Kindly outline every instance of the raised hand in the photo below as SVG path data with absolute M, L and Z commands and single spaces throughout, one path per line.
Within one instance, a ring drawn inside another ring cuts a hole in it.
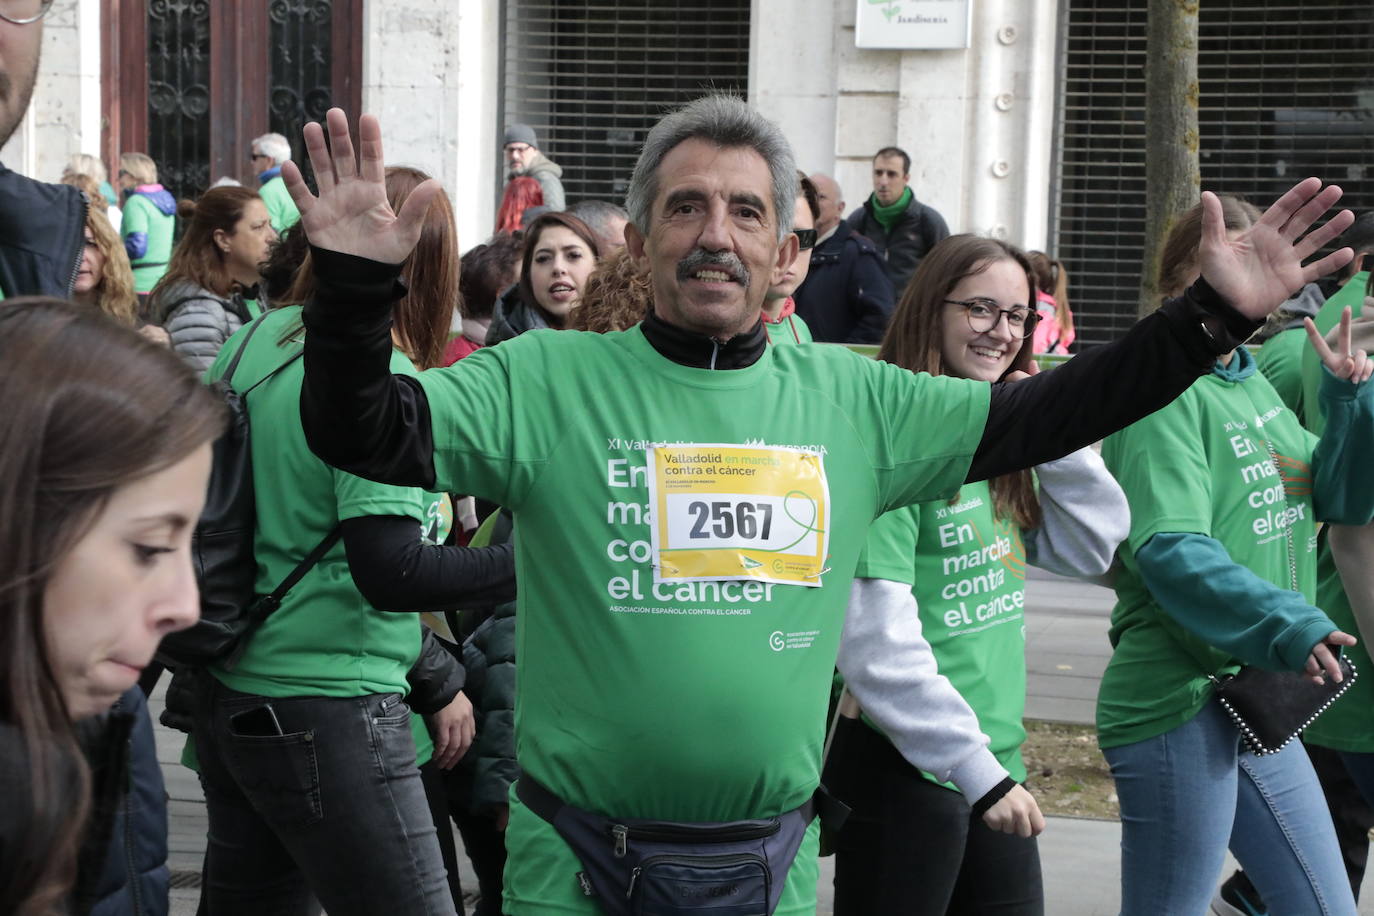
M 1199 252 L 1201 275 L 1232 307 L 1253 320 L 1261 320 L 1301 287 L 1342 267 L 1354 257 L 1351 248 L 1342 248 L 1304 267 L 1303 262 L 1351 225 L 1355 216 L 1344 209 L 1322 227 L 1302 236 L 1339 199 L 1343 191 L 1333 184 L 1323 188 L 1320 179 L 1309 178 L 1297 184 L 1272 205 L 1254 225 L 1233 240 L 1227 238 L 1220 202 L 1212 192 L 1202 192 L 1203 221 Z
M 1364 350 L 1352 350 L 1351 309 L 1347 306 L 1343 311 L 1336 334 L 1336 345 L 1334 350 L 1318 332 L 1311 318 L 1304 318 L 1304 326 L 1310 343 L 1330 372 L 1339 378 L 1357 383 L 1366 382 L 1374 371 L 1374 362 L 1370 361 Z
M 319 195 L 312 195 L 296 165 L 288 160 L 282 167 L 282 178 L 301 215 L 301 223 L 312 246 L 392 264 L 402 263 L 418 243 L 428 206 L 441 191 L 439 183 L 431 178 L 410 192 L 399 214 L 394 213 L 387 199 L 381 133 L 376 117 L 363 114 L 357 123 L 362 156 L 356 162 L 346 116 L 340 108 L 328 110 L 329 142 L 326 146 L 322 128 L 313 122 L 306 125 L 303 132 L 306 148 L 315 172 Z

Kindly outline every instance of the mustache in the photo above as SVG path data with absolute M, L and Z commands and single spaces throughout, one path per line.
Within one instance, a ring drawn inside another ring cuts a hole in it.
M 688 280 L 698 271 L 704 268 L 718 269 L 729 274 L 734 282 L 747 287 L 750 281 L 750 272 L 741 260 L 731 252 L 713 252 L 698 248 L 677 263 L 677 279 Z

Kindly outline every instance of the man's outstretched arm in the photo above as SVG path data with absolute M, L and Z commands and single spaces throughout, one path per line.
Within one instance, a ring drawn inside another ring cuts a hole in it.
M 1313 232 L 1303 235 L 1341 196 L 1340 188 L 1310 177 L 1289 190 L 1248 230 L 1233 240 L 1227 238 L 1217 197 L 1209 191 L 1203 194 L 1203 224 L 1199 250 L 1201 278 L 1183 295 L 1135 324 L 1120 341 L 1080 354 L 1054 370 L 1018 382 L 994 384 L 986 427 L 966 479 L 980 480 L 1059 458 L 1126 426 L 1166 405 L 1209 370 L 1215 359 L 1241 345 L 1290 292 L 1348 263 L 1354 252 L 1345 247 L 1306 266 L 1302 263 L 1351 225 L 1353 213 L 1342 211 Z

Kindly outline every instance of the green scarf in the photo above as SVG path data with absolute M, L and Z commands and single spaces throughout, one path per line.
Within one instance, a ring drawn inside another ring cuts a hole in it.
M 880 224 L 886 232 L 890 232 L 900 216 L 907 209 L 913 198 L 913 193 L 908 185 L 894 204 L 886 206 L 879 204 L 876 195 L 871 195 L 870 204 L 874 217 Z

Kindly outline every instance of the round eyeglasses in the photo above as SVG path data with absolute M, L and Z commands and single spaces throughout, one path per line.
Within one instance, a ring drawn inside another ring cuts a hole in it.
M 13 24 L 22 25 L 33 23 L 43 18 L 51 8 L 53 0 L 0 0 L 0 18 Z
M 1024 306 L 1019 306 L 1009 309 L 1002 308 L 992 299 L 981 297 L 965 300 L 943 300 L 948 304 L 954 304 L 963 307 L 970 328 L 976 333 L 986 333 L 992 331 L 1005 315 L 1008 328 L 1014 338 L 1025 338 L 1030 336 L 1033 332 L 1039 317 L 1036 312 Z

